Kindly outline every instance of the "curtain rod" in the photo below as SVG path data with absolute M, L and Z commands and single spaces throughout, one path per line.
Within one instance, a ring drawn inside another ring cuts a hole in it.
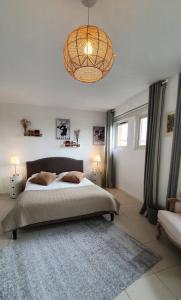
M 146 104 L 141 105 L 130 110 L 119 115 L 114 118 L 114 121 L 119 121 L 119 119 L 128 114 L 132 112 L 136 111 L 140 109 L 148 106 L 148 103 L 144 103 Z
M 130 110 L 126 112 L 115 117 L 114 118 L 114 122 L 119 121 L 119 119 L 128 114 L 132 112 L 136 111 L 140 109 L 148 106 L 148 102 L 144 103 L 146 104 L 141 105 Z M 161 82 L 162 84 L 163 85 L 168 83 L 168 79 L 166 79 Z
M 166 79 L 162 81 L 162 85 L 166 84 L 167 82 L 168 84 L 168 79 Z

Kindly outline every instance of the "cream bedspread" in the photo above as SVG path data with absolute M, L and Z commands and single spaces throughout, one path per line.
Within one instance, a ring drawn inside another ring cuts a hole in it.
M 100 212 L 114 212 L 118 214 L 119 210 L 119 204 L 117 201 L 110 193 L 95 185 L 88 186 L 84 186 L 79 188 L 65 188 L 54 190 L 25 191 L 19 195 L 16 206 L 9 213 L 5 218 L 2 223 L 3 230 L 6 232 L 32 224 L 48 221 L 54 220 L 58 220 L 66 218 L 80 216 L 93 213 Z

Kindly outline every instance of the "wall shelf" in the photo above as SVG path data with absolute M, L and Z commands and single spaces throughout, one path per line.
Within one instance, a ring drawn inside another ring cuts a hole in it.
M 72 150 L 72 148 L 77 149 L 81 148 L 80 147 L 80 145 L 78 146 L 68 146 L 62 145 L 59 147 L 67 149 L 71 148 Z
M 41 135 L 24 135 L 24 137 L 35 137 L 33 138 L 43 137 L 42 133 Z

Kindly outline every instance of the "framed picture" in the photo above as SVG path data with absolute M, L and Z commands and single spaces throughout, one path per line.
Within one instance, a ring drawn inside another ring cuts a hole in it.
M 166 127 L 166 134 L 168 134 L 168 135 L 173 133 L 175 120 L 175 112 L 172 112 L 167 114 Z
M 56 139 L 65 140 L 70 140 L 70 120 L 68 119 L 56 119 Z
M 96 145 L 105 145 L 105 127 L 99 126 L 93 126 L 93 144 Z

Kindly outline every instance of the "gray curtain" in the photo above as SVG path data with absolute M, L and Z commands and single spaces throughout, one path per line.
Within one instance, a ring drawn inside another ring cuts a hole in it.
M 106 187 L 110 188 L 115 186 L 115 173 L 113 157 L 113 130 L 114 116 L 114 112 L 115 111 L 111 110 L 107 112 L 107 116 L 106 133 L 106 137 L 105 156 L 105 187 Z
M 149 95 L 148 116 L 147 139 L 146 147 L 145 162 L 144 185 L 144 203 L 140 212 L 142 214 L 146 213 L 150 222 L 151 223 L 155 224 L 157 220 L 158 198 L 158 188 L 159 178 L 160 160 L 161 142 L 160 138 L 162 126 L 162 120 L 164 103 L 166 84 L 165 82 L 160 81 L 151 85 L 149 89 Z
M 179 75 L 178 90 L 176 111 L 174 129 L 173 139 L 172 150 L 171 160 L 169 178 L 167 195 L 167 199 L 176 197 L 177 193 L 178 180 L 179 174 L 180 163 L 181 155 L 181 72 Z

